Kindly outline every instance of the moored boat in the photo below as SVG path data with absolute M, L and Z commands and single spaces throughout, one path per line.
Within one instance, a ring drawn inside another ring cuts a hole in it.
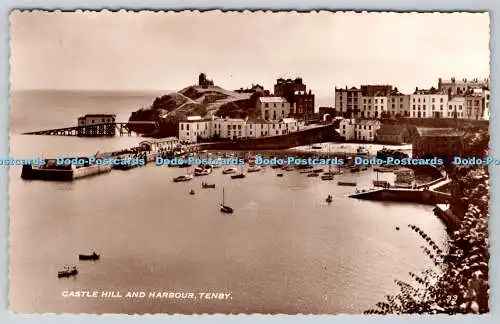
M 201 186 L 203 189 L 211 188 L 215 188 L 215 184 L 208 184 L 204 182 L 203 182 Z
M 308 173 L 307 176 L 308 177 L 318 177 L 319 175 L 319 173 L 318 173 L 310 172 L 312 173 Z
M 185 175 L 182 175 L 174 178 L 173 181 L 176 182 L 180 182 L 189 181 L 193 179 L 193 176 L 189 174 Z
M 321 180 L 334 180 L 334 176 L 332 175 L 328 175 L 324 174 L 321 176 Z
M 71 266 L 73 267 L 66 266 L 64 270 L 60 271 L 58 271 L 58 278 L 66 277 L 75 276 L 78 274 L 78 270 L 77 270 L 76 266 Z
M 223 194 L 222 203 L 220 205 L 220 211 L 224 213 L 233 213 L 234 209 L 226 205 L 225 204 L 225 191 L 223 187 Z
M 357 186 L 357 182 L 343 181 L 339 181 L 338 180 L 337 185 L 342 186 Z
M 247 172 L 251 173 L 252 172 L 257 172 L 261 171 L 262 167 L 258 165 L 252 165 L 248 167 Z
M 92 254 L 79 254 L 79 260 L 94 260 L 92 261 L 99 260 L 101 256 L 94 251 Z
M 210 167 L 196 167 L 194 171 L 194 176 L 203 176 L 208 175 L 212 172 L 212 168 Z
M 231 179 L 239 179 L 244 178 L 247 176 L 243 173 L 239 173 L 237 174 L 231 175 Z
M 237 169 L 233 167 L 230 167 L 225 169 L 221 172 L 224 174 L 233 174 L 238 172 L 238 170 Z

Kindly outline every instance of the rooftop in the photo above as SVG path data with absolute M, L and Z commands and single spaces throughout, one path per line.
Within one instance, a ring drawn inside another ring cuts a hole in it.
M 259 99 L 258 100 L 263 103 L 286 103 L 288 102 L 285 98 L 281 97 L 259 97 Z
M 444 95 L 447 93 L 444 91 L 442 91 L 433 87 L 432 87 L 429 89 L 419 89 L 417 86 L 413 94 L 419 95 L 426 95 L 439 94 Z
M 420 137 L 432 137 L 437 136 L 442 137 L 446 136 L 455 137 L 459 137 L 463 136 L 463 132 L 457 131 L 456 129 L 450 128 L 431 128 L 417 127 L 417 131 Z
M 380 129 L 377 132 L 378 135 L 398 135 L 405 131 L 405 126 L 401 125 L 382 124 Z

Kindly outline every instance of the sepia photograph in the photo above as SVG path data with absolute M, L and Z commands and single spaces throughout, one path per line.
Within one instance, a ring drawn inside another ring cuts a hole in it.
M 490 85 L 490 18 L 489 13 L 284 11 L 71 11 L 13 10 L 10 15 L 10 154 L 0 162 L 9 168 L 9 309 L 19 314 L 332 314 L 489 314 L 489 167 L 500 162 L 489 155 Z

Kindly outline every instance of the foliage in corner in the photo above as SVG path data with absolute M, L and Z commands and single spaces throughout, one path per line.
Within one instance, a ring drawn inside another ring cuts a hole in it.
M 483 314 L 489 312 L 489 294 L 488 271 L 489 252 L 488 231 L 489 203 L 489 179 L 487 167 L 457 167 L 449 171 L 453 181 L 454 195 L 464 208 L 463 215 L 460 215 L 460 227 L 449 234 L 446 252 L 440 249 L 438 245 L 422 230 L 414 225 L 408 225 L 410 229 L 417 233 L 427 244 L 422 249 L 433 262 L 435 267 L 424 271 L 420 274 L 410 273 L 411 283 L 395 280 L 401 291 L 393 296 L 388 294 L 385 301 L 377 303 L 375 308 L 368 310 L 364 314 L 440 314 L 476 313 Z

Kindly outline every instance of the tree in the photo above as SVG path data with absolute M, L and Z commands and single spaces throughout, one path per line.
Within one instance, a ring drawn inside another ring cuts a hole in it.
M 489 257 L 488 247 L 489 189 L 489 179 L 487 167 L 474 167 L 472 168 L 457 168 L 452 175 L 455 199 L 465 202 L 466 208 L 459 228 L 449 234 L 448 245 L 448 252 L 441 250 L 438 246 L 426 233 L 416 226 L 408 224 L 409 228 L 415 232 L 426 242 L 426 246 L 422 246 L 423 250 L 434 263 L 436 269 L 428 269 L 419 274 L 409 273 L 415 283 L 411 284 L 398 280 L 394 281 L 400 288 L 400 293 L 394 296 L 386 295 L 386 301 L 377 303 L 376 308 L 366 311 L 365 314 L 395 314 L 424 313 L 431 314 L 444 313 L 448 314 L 465 313 L 489 313 L 489 303 L 488 265 Z

